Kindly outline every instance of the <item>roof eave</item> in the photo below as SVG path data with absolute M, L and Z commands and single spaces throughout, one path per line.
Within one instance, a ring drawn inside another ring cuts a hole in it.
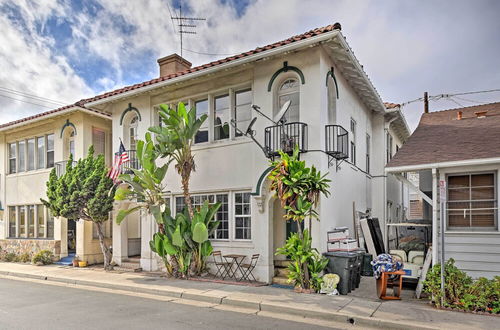
M 476 166 L 481 165 L 500 164 L 500 157 L 495 157 L 493 158 L 472 159 L 464 160 L 452 161 L 444 162 L 440 162 L 421 164 L 408 165 L 388 167 L 384 168 L 386 173 L 391 173 L 412 172 L 417 171 L 434 169 L 455 167 L 464 166 Z
M 72 112 L 76 111 L 80 111 L 99 117 L 109 120 L 111 120 L 111 116 L 98 112 L 77 106 L 73 106 L 63 110 L 54 112 L 49 114 L 37 117 L 29 120 L 23 121 L 10 125 L 7 124 L 6 126 L 0 127 L 0 132 L 4 132 L 10 130 L 30 124 L 38 122 L 44 120 L 59 116 Z

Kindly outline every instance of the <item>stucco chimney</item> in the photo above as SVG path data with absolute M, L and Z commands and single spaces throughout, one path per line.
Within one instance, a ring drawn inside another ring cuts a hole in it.
M 457 114 L 457 118 L 456 119 L 458 120 L 462 120 L 463 114 L 463 112 L 462 111 L 458 111 Z
M 157 61 L 159 65 L 160 77 L 168 76 L 168 75 L 183 71 L 191 68 L 192 63 L 191 63 L 177 54 L 173 54 L 159 59 Z

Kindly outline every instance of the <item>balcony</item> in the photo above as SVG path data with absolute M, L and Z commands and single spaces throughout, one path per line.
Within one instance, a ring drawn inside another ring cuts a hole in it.
M 338 162 L 348 158 L 348 147 L 349 141 L 348 132 L 342 126 L 338 125 L 325 125 L 325 152 L 329 157 L 329 167 L 334 159 L 337 163 L 338 168 Z
M 56 172 L 57 177 L 59 177 L 63 176 L 66 172 L 66 170 L 69 160 L 65 160 L 67 161 L 61 161 L 57 162 L 54 164 Z M 73 160 L 72 164 L 73 168 L 77 163 L 78 162 L 74 161 Z
M 136 154 L 136 150 L 126 150 L 128 157 L 129 160 L 121 164 L 121 173 L 124 174 L 131 174 L 133 173 L 132 169 L 136 169 L 137 170 L 141 169 L 141 167 Z M 116 154 L 115 152 L 115 157 L 120 155 L 121 154 L 117 152 Z
M 286 153 L 292 153 L 295 146 L 297 145 L 301 153 L 307 152 L 308 148 L 307 146 L 308 128 L 307 124 L 299 122 L 294 122 L 281 125 L 272 126 L 265 128 L 265 149 L 268 157 L 272 158 L 279 155 L 278 151 L 281 150 Z

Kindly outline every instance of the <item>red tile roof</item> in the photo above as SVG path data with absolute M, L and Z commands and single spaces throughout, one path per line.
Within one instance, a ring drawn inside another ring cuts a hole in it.
M 409 139 L 399 150 L 386 167 L 398 167 L 419 165 L 466 160 L 492 158 L 500 157 L 500 102 L 428 113 L 422 115 L 419 125 Z M 478 119 L 478 113 L 486 111 L 486 116 Z M 462 113 L 462 120 L 457 120 L 459 111 Z
M 294 36 L 284 40 L 276 42 L 272 44 L 261 47 L 245 52 L 201 65 L 182 71 L 162 77 L 151 79 L 151 80 L 128 86 L 108 92 L 80 101 L 86 103 L 91 102 L 106 98 L 143 87 L 151 85 L 181 76 L 199 71 L 229 62 L 252 55 L 263 52 L 282 46 L 316 36 L 335 30 L 341 30 L 340 22 L 323 27 L 317 28 L 302 34 Z
M 93 112 L 110 117 L 111 118 L 110 114 L 100 111 L 92 109 L 86 108 L 83 105 L 82 100 L 70 105 L 68 105 L 55 109 L 40 113 L 34 115 L 10 122 L 0 125 L 0 129 L 2 129 L 11 126 L 43 117 L 52 114 L 64 111 L 73 108 L 80 108 L 85 110 L 86 111 Z
M 391 109 L 395 108 L 400 107 L 400 104 L 388 102 L 384 102 L 384 107 L 385 105 L 386 109 Z

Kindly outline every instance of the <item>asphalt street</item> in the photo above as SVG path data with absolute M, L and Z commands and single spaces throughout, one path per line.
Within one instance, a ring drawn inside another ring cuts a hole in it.
M 285 329 L 289 330 L 298 329 L 328 329 L 324 327 L 298 322 L 294 322 L 251 314 L 247 314 L 193 306 L 138 297 L 103 292 L 99 292 L 30 282 L 0 279 L 0 329 L 180 329 Z

